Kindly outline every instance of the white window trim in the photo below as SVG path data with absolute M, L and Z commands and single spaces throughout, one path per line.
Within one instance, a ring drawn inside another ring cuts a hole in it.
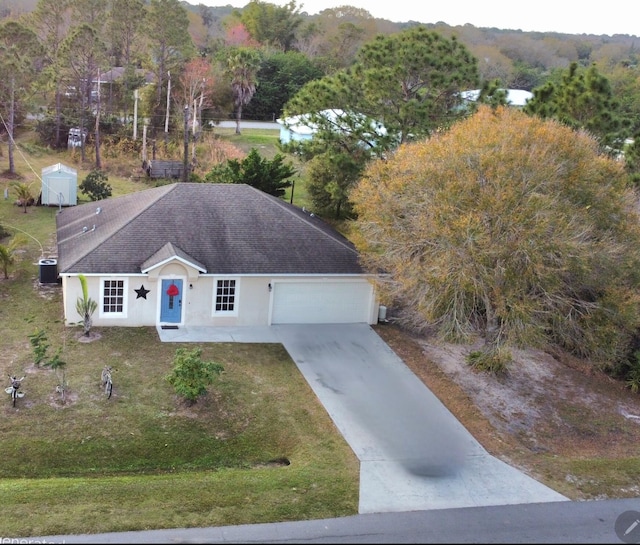
M 240 282 L 238 277 L 217 277 L 213 279 L 213 289 L 212 312 L 212 316 L 238 316 Z M 234 296 L 234 309 L 230 311 L 220 311 L 216 310 L 216 304 L 218 283 L 224 281 L 235 281 Z
M 104 277 L 100 279 L 100 290 L 99 313 L 100 318 L 127 318 L 128 298 L 128 286 L 129 282 L 127 277 Z M 123 281 L 123 312 L 104 312 L 104 289 L 106 281 Z

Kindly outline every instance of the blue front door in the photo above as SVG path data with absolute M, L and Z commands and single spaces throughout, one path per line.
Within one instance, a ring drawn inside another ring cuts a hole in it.
M 182 280 L 176 279 L 163 279 L 162 282 L 161 313 L 160 318 L 161 323 L 180 323 L 182 316 Z

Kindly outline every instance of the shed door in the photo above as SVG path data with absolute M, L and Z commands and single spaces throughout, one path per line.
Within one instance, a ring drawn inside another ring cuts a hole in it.
M 373 287 L 369 282 L 274 282 L 272 313 L 271 324 L 320 323 L 368 323 L 372 303 Z

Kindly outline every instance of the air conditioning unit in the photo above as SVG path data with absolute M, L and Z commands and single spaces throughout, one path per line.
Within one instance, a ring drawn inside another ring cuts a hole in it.
M 57 260 L 55 259 L 47 258 L 45 259 L 40 259 L 38 264 L 39 266 L 39 282 L 42 284 L 49 284 L 58 283 L 58 273 Z

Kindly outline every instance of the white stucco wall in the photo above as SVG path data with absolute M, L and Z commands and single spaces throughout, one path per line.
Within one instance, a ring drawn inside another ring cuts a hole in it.
M 93 316 L 93 326 L 99 327 L 112 326 L 129 327 L 152 326 L 159 325 L 162 279 L 181 279 L 183 283 L 181 325 L 216 326 L 242 326 L 269 325 L 272 292 L 268 286 L 277 282 L 310 279 L 306 276 L 215 276 L 203 274 L 194 274 L 195 270 L 182 263 L 173 262 L 155 269 L 148 274 L 131 275 L 127 277 L 121 276 L 98 275 L 94 276 L 86 275 L 89 295 L 93 299 L 98 302 L 98 308 Z M 77 325 L 82 319 L 75 309 L 77 299 L 82 297 L 81 283 L 76 275 L 62 275 L 63 298 L 65 325 Z M 236 279 L 236 312 L 225 315 L 217 315 L 213 312 L 214 304 L 214 290 L 218 279 L 231 278 Z M 121 316 L 102 312 L 102 288 L 104 279 L 122 279 L 124 283 L 124 312 Z M 371 323 L 377 323 L 378 303 L 372 299 L 369 310 Z M 352 282 L 358 280 L 351 277 L 331 276 L 330 281 L 343 280 Z M 143 286 L 148 291 L 146 298 L 138 297 L 136 291 Z M 322 277 L 314 280 L 322 283 Z

